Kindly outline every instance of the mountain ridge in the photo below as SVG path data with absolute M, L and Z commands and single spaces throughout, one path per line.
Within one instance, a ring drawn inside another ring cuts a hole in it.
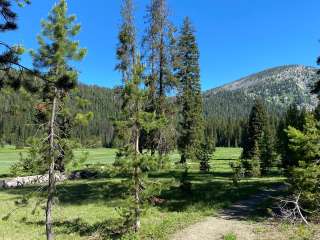
M 315 107 L 317 100 L 316 96 L 310 94 L 311 89 L 315 83 L 317 76 L 317 68 L 296 64 L 294 65 L 284 65 L 271 68 L 249 75 L 240 79 L 206 91 L 204 93 L 205 100 L 206 99 L 225 92 L 241 92 L 248 97 L 254 98 L 259 97 L 277 105 L 286 106 L 295 103 L 301 107 L 305 107 L 310 109 Z

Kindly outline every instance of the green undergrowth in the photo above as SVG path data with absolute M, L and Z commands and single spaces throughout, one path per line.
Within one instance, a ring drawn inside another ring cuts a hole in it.
M 145 213 L 142 218 L 142 227 L 140 233 L 123 235 L 121 231 L 121 221 L 119 213 L 121 209 L 126 207 L 128 190 L 122 183 L 123 178 L 113 176 L 103 172 L 110 166 L 111 158 L 111 152 L 107 160 L 102 160 L 101 152 L 95 155 L 95 164 L 90 165 L 91 170 L 97 168 L 102 173 L 100 178 L 88 180 L 69 181 L 58 185 L 57 190 L 58 194 L 54 211 L 54 227 L 56 239 L 67 240 L 94 239 L 139 239 L 154 239 L 161 240 L 168 239 L 171 234 L 207 216 L 213 216 L 221 209 L 229 206 L 234 202 L 248 197 L 264 187 L 268 187 L 283 182 L 283 178 L 275 176 L 245 179 L 241 181 L 238 187 L 234 186 L 231 179 L 232 172 L 229 165 L 230 161 L 239 157 L 241 150 L 219 148 L 211 162 L 214 171 L 207 173 L 201 173 L 198 169 L 199 165 L 195 162 L 190 164 L 190 171 L 188 177 L 192 184 L 192 191 L 188 194 L 181 192 L 178 181 L 174 181 L 181 176 L 183 170 L 172 164 L 170 169 L 149 174 L 153 180 L 158 182 L 159 187 L 163 186 L 162 190 L 155 196 L 163 201 L 157 204 L 148 202 L 145 207 Z M 21 189 L 0 190 L 0 217 L 5 219 L 0 220 L 0 239 L 13 240 L 24 240 L 28 239 L 39 240 L 44 238 L 44 223 L 45 189 L 40 189 L 38 185 Z M 21 197 L 34 193 L 28 204 L 21 202 Z M 14 204 L 20 201 L 21 205 Z M 176 161 L 174 156 L 172 162 Z

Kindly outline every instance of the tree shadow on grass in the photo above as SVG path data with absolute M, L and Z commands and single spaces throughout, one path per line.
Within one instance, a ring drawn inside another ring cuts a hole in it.
M 213 180 L 216 178 L 221 178 L 221 177 L 225 178 L 229 178 L 233 175 L 232 174 L 231 172 L 207 172 L 191 171 L 188 173 L 188 177 L 193 181 L 204 181 Z M 150 177 L 155 178 L 172 178 L 179 179 L 184 171 L 185 170 L 170 170 L 168 171 L 164 171 L 156 173 L 153 173 L 149 174 Z
M 97 202 L 106 201 L 106 202 L 114 200 L 123 198 L 124 194 L 128 192 L 128 188 L 123 184 L 119 181 L 73 181 L 62 184 L 57 185 L 57 195 L 60 204 L 69 204 L 78 205 Z M 24 195 L 27 195 L 33 193 L 37 193 L 37 197 L 45 197 L 46 193 L 46 186 L 29 186 L 24 188 L 12 189 L 6 189 L 2 191 L 8 194 L 16 195 L 18 199 L 19 198 Z M 40 188 L 42 192 L 38 193 Z
M 13 177 L 13 175 L 11 174 L 0 174 L 0 179 L 4 179 Z
M 114 200 L 123 198 L 124 194 L 128 192 L 128 187 L 120 182 L 104 181 L 96 182 L 90 181 L 85 183 L 72 183 L 58 186 L 57 190 L 58 194 L 59 202 L 63 204 L 82 204 L 99 201 L 106 201 L 106 202 Z
M 228 208 L 232 204 L 240 200 L 248 198 L 253 195 L 259 192 L 263 188 L 267 188 L 271 187 L 277 183 L 274 182 L 264 182 L 258 181 L 241 182 L 237 188 L 231 183 L 224 181 L 209 181 L 201 183 L 192 183 L 192 191 L 188 193 L 183 192 L 179 187 L 175 187 L 168 190 L 162 192 L 161 198 L 167 199 L 159 208 L 160 210 L 165 211 L 175 211 L 179 212 L 186 211 L 211 212 L 215 209 L 221 209 Z
M 53 222 L 53 226 L 55 230 L 55 235 L 66 234 L 78 234 L 82 237 L 97 237 L 97 239 L 121 239 L 124 235 L 128 233 L 128 230 L 123 226 L 123 222 L 119 219 L 113 219 L 107 220 L 93 224 L 92 225 L 87 223 L 79 218 L 75 218 L 77 219 L 55 222 Z M 28 221 L 22 221 L 23 224 L 30 225 L 45 226 L 43 221 L 32 222 Z
M 176 184 L 168 189 L 162 191 L 159 197 L 166 201 L 158 206 L 159 210 L 164 212 L 169 211 L 174 212 L 188 211 L 211 212 L 217 209 L 226 208 L 235 202 L 248 197 L 258 192 L 262 187 L 269 187 L 275 184 L 275 182 L 265 182 L 261 180 L 240 181 L 239 187 L 235 187 L 229 178 L 231 173 L 218 172 L 208 173 L 203 173 L 195 171 L 191 171 L 188 176 L 188 180 L 192 181 L 192 191 L 187 193 L 182 191 Z M 96 179 L 92 180 L 69 181 L 63 184 L 57 186 L 59 202 L 61 204 L 82 205 L 90 203 L 94 203 L 103 201 L 110 206 L 118 206 L 122 202 L 114 200 L 123 200 L 125 194 L 129 191 L 126 185 L 123 184 L 120 179 L 104 180 Z M 163 172 L 150 174 L 153 179 L 167 179 L 171 178 L 180 179 L 182 171 L 177 170 Z M 19 196 L 35 191 L 38 187 L 33 186 L 20 189 L 14 189 L 2 190 L 7 193 Z M 45 190 L 44 188 L 42 197 L 45 197 Z

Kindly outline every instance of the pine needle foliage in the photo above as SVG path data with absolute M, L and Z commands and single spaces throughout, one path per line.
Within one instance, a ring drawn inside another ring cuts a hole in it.
M 195 33 L 189 18 L 186 18 L 183 24 L 178 42 L 176 76 L 179 82 L 178 94 L 179 114 L 179 131 L 178 146 L 181 156 L 181 163 L 185 163 L 189 159 L 196 159 L 196 154 L 201 147 L 201 144 L 204 140 L 204 129 L 203 108 L 203 104 L 201 92 L 199 59 L 200 55 L 196 40 Z
M 115 124 L 118 130 L 119 136 L 123 138 L 124 146 L 119 149 L 114 166 L 118 168 L 120 172 L 124 173 L 128 176 L 128 180 L 126 182 L 130 190 L 130 196 L 127 209 L 121 213 L 125 218 L 125 223 L 128 227 L 128 228 L 136 232 L 140 229 L 141 221 L 142 207 L 147 198 L 145 193 L 148 192 L 148 172 L 156 167 L 157 163 L 157 159 L 148 152 L 140 152 L 139 145 L 140 138 L 142 131 L 148 133 L 162 127 L 166 124 L 166 117 L 158 118 L 155 112 L 151 113 L 145 111 L 145 104 L 147 100 L 147 90 L 143 88 L 144 77 L 143 79 L 144 68 L 141 63 L 139 55 L 138 57 L 137 55 L 133 69 L 132 78 L 127 80 L 124 84 L 122 91 L 122 100 L 126 103 L 123 108 L 123 120 L 115 122 Z
M 46 236 L 48 240 L 54 239 L 52 219 L 52 210 L 54 201 L 56 180 L 56 171 L 63 171 L 66 158 L 73 158 L 72 147 L 69 142 L 69 131 L 72 122 L 70 109 L 66 107 L 70 92 L 77 87 L 78 72 L 70 65 L 70 61 L 81 61 L 86 54 L 86 49 L 79 48 L 79 42 L 74 40 L 81 28 L 80 24 L 75 24 L 76 15 L 67 16 L 67 4 L 66 0 L 60 0 L 52 9 L 47 19 L 41 22 L 42 31 L 38 38 L 39 50 L 31 52 L 34 66 L 42 77 L 37 85 L 37 92 L 40 100 L 37 106 L 37 119 L 39 123 L 43 128 L 44 136 L 40 146 L 39 153 L 47 167 L 49 176 L 48 191 L 46 209 Z M 89 113 L 88 118 L 93 116 Z M 81 119 L 78 114 L 77 120 Z

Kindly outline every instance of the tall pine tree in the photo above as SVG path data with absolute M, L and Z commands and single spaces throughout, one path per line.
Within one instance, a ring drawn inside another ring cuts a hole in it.
M 260 158 L 261 166 L 261 171 L 262 175 L 269 173 L 272 167 L 276 157 L 275 150 L 275 144 L 276 138 L 275 127 L 271 122 L 268 118 L 268 120 L 264 128 L 263 134 L 260 146 L 261 146 L 260 154 L 261 154 Z
M 164 116 L 170 120 L 168 125 L 163 129 L 154 131 L 147 134 L 143 134 L 142 139 L 142 143 L 145 148 L 149 149 L 153 152 L 158 151 L 160 156 L 167 153 L 173 149 L 175 140 L 174 121 L 175 114 L 173 104 L 168 100 L 167 95 L 176 85 L 176 81 L 174 77 L 173 70 L 175 58 L 175 49 L 176 45 L 175 36 L 175 29 L 169 19 L 169 12 L 166 0 L 151 0 L 151 2 L 147 9 L 146 21 L 148 25 L 143 40 L 144 58 L 146 62 L 146 76 L 145 83 L 148 89 L 148 101 L 145 109 L 149 112 L 156 112 L 157 116 L 160 118 Z
M 81 61 L 86 54 L 86 50 L 79 48 L 79 42 L 72 39 L 79 33 L 81 26 L 75 23 L 76 17 L 67 15 L 67 5 L 66 0 L 60 0 L 53 8 L 49 15 L 47 20 L 42 21 L 42 34 L 38 36 L 39 50 L 32 52 L 33 62 L 36 69 L 44 76 L 40 91 L 42 102 L 37 106 L 39 119 L 43 122 L 44 130 L 47 134 L 43 143 L 40 149 L 44 161 L 47 165 L 49 178 L 46 211 L 46 235 L 48 240 L 54 239 L 52 224 L 52 210 L 54 201 L 56 180 L 56 165 L 61 154 L 65 154 L 65 143 L 63 126 L 60 122 L 62 116 L 63 119 L 66 110 L 65 106 L 66 100 L 71 90 L 75 88 L 77 84 L 77 72 L 73 67 L 69 65 L 70 61 Z
M 203 106 L 200 81 L 199 52 L 194 31 L 189 18 L 188 17 L 184 19 L 183 26 L 181 30 L 181 34 L 178 41 L 177 54 L 177 60 L 176 77 L 179 82 L 178 92 L 179 114 L 179 129 L 178 148 L 181 154 L 181 163 L 185 163 L 189 159 L 194 159 L 198 150 L 203 140 L 204 129 Z
M 244 159 L 259 159 L 261 155 L 260 149 L 260 145 L 263 134 L 264 128 L 266 124 L 266 111 L 263 104 L 261 100 L 257 99 L 251 111 L 247 128 L 246 142 L 244 143 L 242 157 Z
M 281 159 L 282 167 L 286 170 L 287 170 L 292 167 L 297 166 L 298 164 L 299 159 L 296 158 L 296 156 L 292 150 L 289 146 L 289 138 L 287 132 L 286 134 L 286 130 L 290 126 L 302 131 L 303 130 L 305 115 L 306 112 L 303 110 L 299 110 L 297 105 L 293 104 L 288 109 L 284 117 L 280 122 L 278 127 L 277 136 L 277 150 L 281 157 Z
M 118 42 L 117 50 L 116 54 L 118 62 L 116 66 L 116 70 L 122 74 L 122 78 L 123 82 L 128 81 L 131 77 L 133 69 L 135 56 L 136 52 L 136 32 L 134 20 L 134 5 L 133 0 L 122 0 L 122 11 L 121 9 L 122 22 L 118 36 L 119 44 Z
M 143 131 L 147 133 L 153 130 L 163 127 L 166 123 L 166 119 L 162 118 L 158 119 L 155 113 L 150 113 L 145 111 L 145 105 L 148 92 L 143 87 L 143 73 L 144 69 L 140 61 L 140 57 L 137 57 L 133 68 L 132 77 L 124 83 L 122 91 L 122 100 L 126 102 L 123 108 L 123 120 L 116 122 L 119 134 L 125 141 L 125 145 L 119 149 L 114 165 L 129 176 L 128 180 L 128 184 L 130 188 L 131 197 L 129 199 L 128 208 L 124 211 L 125 223 L 136 232 L 140 229 L 142 206 L 145 200 L 142 193 L 146 190 L 148 173 L 154 164 L 154 157 L 147 152 L 141 152 L 139 146 L 140 137 Z
M 146 83 L 149 88 L 149 108 L 153 109 L 159 114 L 164 113 L 165 109 L 166 93 L 173 88 L 176 84 L 173 72 L 173 62 L 174 56 L 172 56 L 175 41 L 174 38 L 174 28 L 172 24 L 169 20 L 169 12 L 166 0 L 151 0 L 150 6 L 148 6 L 146 18 L 148 25 L 143 41 L 143 45 L 145 52 L 145 56 L 147 63 L 147 67 L 148 75 Z
M 122 22 L 119 30 L 118 39 L 118 44 L 116 52 L 116 55 L 118 62 L 116 65 L 115 70 L 121 73 L 122 77 L 122 81 L 123 85 L 132 79 L 133 70 L 135 62 L 136 46 L 136 30 L 134 20 L 134 5 L 133 0 L 122 0 L 121 12 Z M 121 107 L 120 105 L 121 111 L 122 109 L 120 116 L 124 119 L 123 112 L 129 102 L 124 98 L 122 98 Z M 130 139 L 120 139 L 123 141 L 121 144 L 125 145 Z M 115 134 L 119 141 L 118 131 L 117 133 L 118 128 L 115 128 Z
M 246 174 L 250 176 L 259 176 L 261 173 L 261 158 L 263 151 L 264 146 L 263 144 L 263 140 L 268 140 L 263 138 L 265 134 L 265 130 L 267 123 L 267 114 L 264 105 L 260 99 L 256 99 L 251 111 L 245 135 L 245 140 L 243 144 L 243 154 L 242 152 L 243 165 L 246 171 Z

